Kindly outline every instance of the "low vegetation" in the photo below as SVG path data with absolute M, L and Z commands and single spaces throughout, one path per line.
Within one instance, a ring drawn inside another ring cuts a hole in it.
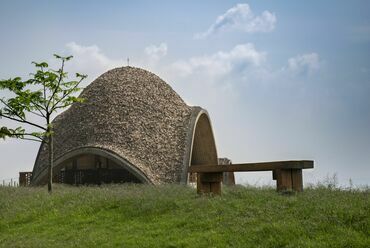
M 96 187 L 72 187 L 57 185 L 53 195 L 48 194 L 44 188 L 20 188 L 0 187 L 0 247 L 370 247 L 370 212 L 369 189 L 356 190 L 352 189 L 346 190 L 321 186 L 310 188 L 299 194 L 278 194 L 271 188 L 236 187 L 224 188 L 223 196 L 197 196 L 195 189 L 178 185 L 167 185 L 156 187 L 145 185 L 115 185 Z

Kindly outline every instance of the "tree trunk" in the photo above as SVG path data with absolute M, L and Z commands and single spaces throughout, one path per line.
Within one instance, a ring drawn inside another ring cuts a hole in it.
M 48 142 L 49 161 L 48 170 L 48 192 L 51 193 L 52 193 L 52 177 L 53 173 L 52 173 L 54 157 L 53 158 L 54 153 L 53 148 L 53 135 L 51 130 L 49 130 L 48 133 L 49 133 Z

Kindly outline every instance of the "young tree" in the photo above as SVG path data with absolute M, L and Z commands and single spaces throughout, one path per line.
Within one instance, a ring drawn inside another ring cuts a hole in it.
M 49 69 L 49 65 L 45 62 L 40 63 L 32 62 L 36 68 L 36 72 L 30 74 L 31 78 L 24 81 L 19 77 L 6 80 L 0 80 L 0 89 L 11 96 L 7 98 L 3 97 L 0 98 L 0 118 L 6 118 L 21 125 L 15 128 L 4 126 L 0 127 L 0 138 L 4 139 L 7 137 L 42 142 L 48 145 L 49 158 L 48 171 L 48 192 L 52 193 L 52 171 L 54 158 L 53 157 L 53 138 L 54 132 L 52 122 L 52 117 L 57 111 L 67 107 L 76 102 L 82 102 L 83 98 L 79 98 L 73 95 L 80 91 L 79 84 L 88 76 L 76 73 L 76 80 L 68 81 L 68 74 L 65 70 L 65 62 L 70 60 L 73 56 L 64 57 L 54 54 L 55 58 L 61 61 L 61 67 L 57 70 Z M 31 117 L 32 115 L 37 118 Z

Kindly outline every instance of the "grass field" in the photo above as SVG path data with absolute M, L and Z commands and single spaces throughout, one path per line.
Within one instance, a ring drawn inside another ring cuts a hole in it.
M 370 210 L 369 189 L 357 190 L 343 190 L 324 187 L 311 188 L 300 194 L 284 195 L 276 193 L 274 189 L 268 188 L 237 187 L 225 188 L 222 196 L 207 197 L 197 196 L 194 189 L 178 185 L 167 185 L 156 187 L 146 185 L 116 185 L 97 187 L 71 187 L 56 185 L 54 194 L 49 196 L 45 188 L 16 188 L 0 187 L 0 247 L 366 247 L 370 247 Z

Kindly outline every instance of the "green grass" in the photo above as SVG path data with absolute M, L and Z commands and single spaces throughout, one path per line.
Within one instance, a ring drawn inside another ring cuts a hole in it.
M 274 189 L 268 188 L 259 189 L 250 187 L 239 187 L 225 188 L 222 196 L 206 197 L 197 195 L 194 189 L 178 185 L 166 185 L 157 187 L 141 185 L 117 185 L 98 187 L 70 187 L 57 185 L 52 196 L 48 195 L 45 188 L 14 188 L 0 187 L 0 247 L 366 247 L 370 247 L 370 211 L 369 190 L 343 190 L 324 187 L 311 188 L 300 194 L 284 195 L 276 193 Z

